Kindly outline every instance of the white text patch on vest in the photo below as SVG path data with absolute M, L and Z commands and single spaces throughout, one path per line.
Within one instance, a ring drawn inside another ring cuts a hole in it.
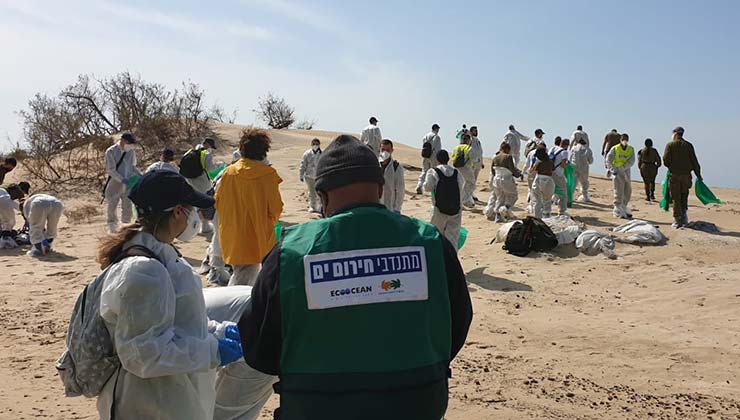
M 424 247 L 401 247 L 347 251 L 304 256 L 305 287 L 309 310 L 387 302 L 423 300 L 428 299 L 428 281 L 425 251 Z

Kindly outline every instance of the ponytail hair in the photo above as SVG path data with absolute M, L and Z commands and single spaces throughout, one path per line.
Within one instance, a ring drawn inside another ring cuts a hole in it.
M 102 238 L 98 247 L 96 261 L 100 264 L 100 268 L 104 269 L 116 262 L 117 260 L 124 251 L 125 244 L 132 240 L 136 234 L 144 231 L 155 234 L 157 230 L 165 226 L 165 222 L 169 219 L 171 212 L 144 213 L 142 209 L 137 208 L 138 217 L 136 222 L 124 226 L 117 231 Z

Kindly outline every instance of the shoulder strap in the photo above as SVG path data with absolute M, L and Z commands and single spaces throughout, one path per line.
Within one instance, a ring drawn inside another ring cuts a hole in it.
M 126 153 L 128 152 L 124 151 L 116 164 L 116 171 L 119 168 L 123 160 L 126 155 Z
M 400 166 L 400 163 L 398 161 L 394 160 L 393 163 L 394 171 L 397 171 L 399 166 Z
M 121 253 L 111 264 L 112 265 L 119 262 L 124 259 L 129 257 L 138 256 L 143 256 L 148 258 L 155 259 L 164 265 L 160 258 L 149 249 L 141 245 L 132 245 L 132 246 L 125 248 Z

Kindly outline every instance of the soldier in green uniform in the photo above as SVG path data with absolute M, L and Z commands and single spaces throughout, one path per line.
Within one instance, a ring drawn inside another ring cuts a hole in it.
M 472 318 L 472 308 L 464 274 L 454 247 L 433 225 L 392 212 L 378 203 L 383 191 L 383 178 L 378 161 L 373 152 L 352 136 L 344 135 L 337 138 L 323 153 L 317 165 L 316 188 L 322 201 L 325 218 L 285 229 L 282 240 L 266 257 L 252 294 L 252 301 L 239 322 L 246 362 L 259 371 L 280 376 L 275 388 L 280 395 L 280 405 L 275 418 L 283 420 L 306 419 L 440 420 L 447 409 L 449 365 L 464 344 Z

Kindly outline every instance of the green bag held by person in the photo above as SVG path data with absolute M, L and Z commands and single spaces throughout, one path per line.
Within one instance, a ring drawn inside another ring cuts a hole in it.
M 217 168 L 212 171 L 208 171 L 208 178 L 212 180 L 216 178 L 225 170 L 226 166 L 227 165 L 223 165 Z
M 665 211 L 669 211 L 670 203 L 671 199 L 670 194 L 669 181 L 670 183 L 670 170 L 666 175 L 666 176 L 662 184 L 662 192 L 663 197 L 660 203 L 660 207 Z
M 576 186 L 576 182 L 574 174 L 574 168 L 570 161 L 564 169 L 564 174 L 566 179 L 567 191 L 567 207 L 570 208 L 573 206 L 573 202 Z
M 461 226 L 460 231 L 458 243 L 458 247 L 457 245 L 458 250 L 462 248 L 464 245 L 466 241 L 468 235 L 468 231 L 466 228 L 462 227 Z
M 710 204 L 723 204 L 722 200 L 718 199 L 706 185 L 702 180 L 697 179 L 694 186 L 695 190 L 695 194 L 698 199 L 705 205 Z

